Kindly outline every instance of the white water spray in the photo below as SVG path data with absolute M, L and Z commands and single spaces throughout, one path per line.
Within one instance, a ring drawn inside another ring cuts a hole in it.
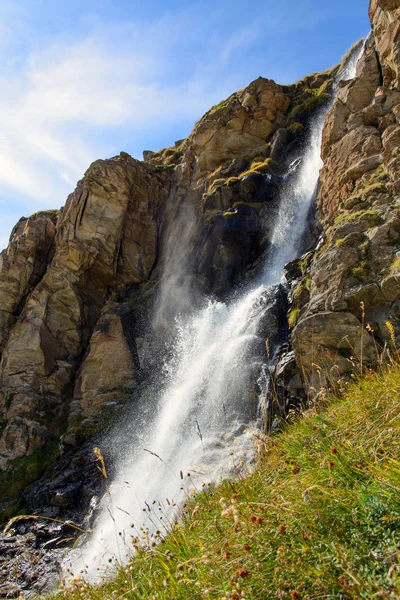
M 82 570 L 85 576 L 92 580 L 104 573 L 109 563 L 122 562 L 132 555 L 131 536 L 138 537 L 149 543 L 157 531 L 164 533 L 177 514 L 177 505 L 184 497 L 199 489 L 205 483 L 236 474 L 251 463 L 253 452 L 253 436 L 245 427 L 256 419 L 251 383 L 261 371 L 259 352 L 255 352 L 260 324 L 273 300 L 274 286 L 282 281 L 284 265 L 295 258 L 305 229 L 322 162 L 320 156 L 322 129 L 329 106 L 314 120 L 304 157 L 291 167 L 293 172 L 285 188 L 273 236 L 270 255 L 260 285 L 230 304 L 213 301 L 193 316 L 178 324 L 178 334 L 172 358 L 167 365 L 167 384 L 157 403 L 155 416 L 140 429 L 139 424 L 130 448 L 119 460 L 118 472 L 107 497 L 103 499 L 103 510 L 95 525 L 95 530 L 81 550 L 68 560 L 75 572 Z M 340 78 L 349 79 L 354 76 L 357 61 L 363 49 L 359 48 L 350 58 Z

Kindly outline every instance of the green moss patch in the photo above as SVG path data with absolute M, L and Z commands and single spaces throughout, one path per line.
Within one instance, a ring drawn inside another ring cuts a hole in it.
M 299 124 L 307 118 L 313 112 L 318 108 L 327 102 L 330 96 L 329 92 L 333 81 L 333 78 L 327 78 L 318 89 L 305 89 L 303 94 L 296 100 L 296 104 L 292 107 L 287 116 L 287 126 L 288 128 L 296 123 Z
M 241 173 L 239 177 L 242 178 L 248 175 L 255 174 L 264 174 L 269 173 L 273 171 L 274 167 L 276 167 L 276 162 L 270 158 L 266 158 L 264 161 L 260 161 L 256 160 L 252 162 L 249 169 Z
M 391 274 L 395 274 L 400 272 L 400 257 L 399 257 L 395 259 L 390 266 L 390 270 Z
M 303 132 L 304 131 L 304 127 L 301 123 L 297 122 L 292 122 L 287 128 L 288 131 L 293 134 L 298 134 Z
M 288 323 L 290 328 L 294 328 L 297 323 L 299 318 L 300 312 L 300 308 L 297 308 L 290 311 L 288 317 Z
M 374 227 L 380 225 L 382 222 L 382 218 L 377 211 L 371 210 L 364 210 L 362 211 L 357 211 L 352 213 L 348 213 L 342 212 L 336 217 L 335 221 L 335 225 L 338 226 L 346 223 L 347 222 L 351 223 L 363 220 L 368 222 L 369 227 Z

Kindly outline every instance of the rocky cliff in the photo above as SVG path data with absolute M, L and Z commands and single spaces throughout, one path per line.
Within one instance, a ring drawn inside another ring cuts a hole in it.
M 317 203 L 323 238 L 316 251 L 306 256 L 292 288 L 292 310 L 297 322 L 291 334 L 297 363 L 307 384 L 316 387 L 360 367 L 358 363 L 374 364 L 377 357 L 375 342 L 381 347 L 390 343 L 393 336 L 389 322 L 399 335 L 399 311 L 400 273 L 399 244 L 400 236 L 399 189 L 400 94 L 399 63 L 400 7 L 397 1 L 372 0 L 369 9 L 372 31 L 357 69 L 357 76 L 352 82 L 342 82 L 335 104 L 327 118 L 323 134 L 322 153 L 324 164 L 320 178 L 321 183 Z
M 42 212 L 20 221 L 13 230 L 8 247 L 1 255 L 0 288 L 0 467 L 1 471 L 0 498 L 6 517 L 25 509 L 54 517 L 72 515 L 80 519 L 103 483 L 91 452 L 93 436 L 99 435 L 116 420 L 127 403 L 144 407 L 168 339 L 173 335 L 173 315 L 190 310 L 207 294 L 222 299 L 259 273 L 268 252 L 287 166 L 298 155 L 306 139 L 311 118 L 329 98 L 338 68 L 312 75 L 289 87 L 260 78 L 211 109 L 196 125 L 188 138 L 160 152 L 145 152 L 143 163 L 126 154 L 93 163 L 60 211 Z M 354 80 L 341 82 L 338 97 L 324 125 L 322 156 L 324 161 L 317 200 L 318 216 L 310 215 L 310 228 L 302 249 L 308 253 L 288 267 L 290 336 L 275 373 L 282 407 L 359 368 L 360 363 L 372 365 L 376 359 L 376 345 L 382 346 L 398 333 L 400 278 L 399 149 L 400 127 L 400 9 L 396 0 L 372 0 L 369 8 L 372 29 Z

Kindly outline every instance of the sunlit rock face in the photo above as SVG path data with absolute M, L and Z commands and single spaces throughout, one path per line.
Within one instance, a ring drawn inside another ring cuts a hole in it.
M 8 337 L 9 330 L 22 310 L 26 298 L 43 276 L 51 259 L 51 254 L 54 248 L 54 239 L 56 231 L 57 211 L 39 212 L 28 219 L 22 217 L 11 233 L 9 246 L 0 254 L 0 348 L 3 349 Z
M 398 2 L 372 0 L 369 11 L 372 28 L 362 59 L 358 63 L 356 79 L 341 83 L 336 103 L 328 115 L 323 133 L 322 152 L 324 166 L 321 172 L 321 185 L 317 201 L 319 217 L 323 228 L 324 240 L 317 252 L 309 258 L 307 270 L 294 286 L 292 292 L 299 300 L 294 302 L 299 312 L 297 325 L 293 332 L 293 344 L 298 362 L 314 385 L 317 378 L 316 364 L 322 371 L 322 379 L 334 379 L 344 372 L 351 372 L 355 363 L 359 363 L 362 357 L 366 364 L 373 364 L 377 357 L 373 347 L 372 334 L 380 344 L 390 343 L 391 335 L 389 321 L 398 333 L 400 280 L 399 239 L 400 232 L 399 191 L 400 160 L 399 155 L 400 129 L 400 8 Z M 308 294 L 299 293 L 300 287 L 307 280 Z M 370 326 L 361 333 L 360 322 Z
M 225 298 L 239 285 L 259 273 L 272 236 L 282 178 L 289 160 L 303 144 L 311 107 L 307 103 L 312 93 L 331 85 L 333 72 L 313 75 L 292 86 L 282 86 L 261 77 L 205 114 L 188 138 L 159 153 L 146 153 L 146 163 L 135 160 L 125 153 L 108 160 L 99 160 L 92 164 L 61 211 L 48 211 L 20 221 L 13 231 L 8 248 L 3 252 L 0 276 L 0 348 L 2 352 L 0 370 L 0 467 L 11 475 L 23 457 L 31 457 L 35 477 L 54 457 L 54 451 L 47 453 L 62 435 L 62 452 L 71 453 L 93 435 L 107 428 L 121 409 L 133 396 L 143 397 L 143 386 L 159 371 L 168 343 L 173 337 L 176 314 L 192 312 L 208 295 Z M 0 493 L 7 499 L 8 485 Z

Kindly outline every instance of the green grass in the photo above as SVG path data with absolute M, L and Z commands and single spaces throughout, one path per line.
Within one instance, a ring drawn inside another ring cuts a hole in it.
M 304 131 L 304 127 L 301 123 L 297 122 L 294 122 L 286 128 L 290 132 L 295 135 L 296 134 L 301 133 Z
M 312 258 L 312 253 L 307 253 L 304 257 L 303 259 L 299 259 L 298 262 L 298 266 L 303 277 L 305 275 L 310 264 L 310 262 Z
M 400 257 L 397 257 L 392 263 L 390 266 L 390 273 L 393 274 L 397 274 L 400 269 Z
M 60 213 L 60 209 L 48 209 L 50 210 L 45 210 L 36 212 L 31 215 L 30 215 L 29 219 L 34 220 L 38 218 L 38 217 L 47 216 L 48 216 L 55 224 L 57 220 Z
M 295 105 L 291 109 L 287 116 L 287 123 L 289 129 L 295 122 L 297 124 L 306 118 L 319 107 L 323 105 L 329 98 L 329 93 L 332 83 L 332 78 L 327 78 L 318 89 L 305 89 L 303 95 L 297 101 Z M 298 129 L 292 133 L 298 133 Z
M 226 179 L 226 185 L 233 185 L 238 182 L 240 181 L 239 177 L 233 176 Z
M 346 223 L 352 223 L 359 220 L 366 220 L 371 228 L 376 226 L 382 223 L 382 218 L 378 212 L 374 210 L 364 210 L 351 213 L 345 213 L 343 212 L 338 215 L 335 220 L 335 225 L 339 226 Z
M 262 161 L 258 160 L 253 161 L 249 168 L 240 174 L 239 177 L 242 178 L 248 175 L 256 173 L 257 174 L 264 174 L 269 173 L 273 170 L 277 163 L 270 158 L 266 158 L 266 159 Z
M 258 466 L 252 475 L 222 483 L 218 488 L 204 491 L 194 498 L 186 508 L 181 522 L 173 527 L 168 537 L 157 547 L 140 551 L 132 562 L 99 587 L 81 583 L 74 591 L 65 590 L 62 595 L 69 600 L 114 598 L 141 599 L 182 599 L 258 600 L 300 598 L 304 600 L 330 599 L 399 598 L 400 528 L 400 368 L 395 366 L 381 374 L 370 374 L 350 386 L 342 399 L 332 398 L 286 425 L 284 431 L 270 438 L 260 437 L 261 452 Z

